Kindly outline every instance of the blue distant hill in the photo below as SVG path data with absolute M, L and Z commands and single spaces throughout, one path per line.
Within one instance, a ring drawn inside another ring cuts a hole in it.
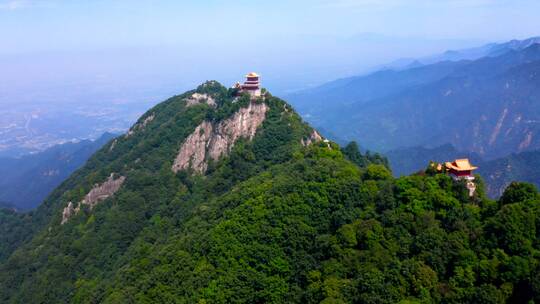
M 421 146 L 435 147 L 450 143 L 460 151 L 476 153 L 486 159 L 494 159 L 514 153 L 540 149 L 540 140 L 540 87 L 540 38 L 533 38 L 521 41 L 512 41 L 502 44 L 491 44 L 480 48 L 461 51 L 447 53 L 429 60 L 438 62 L 421 65 L 422 59 L 408 69 L 386 69 L 368 75 L 339 79 L 316 88 L 296 93 L 287 97 L 308 122 L 346 140 L 354 140 L 368 149 L 382 152 L 402 148 Z M 460 58 L 474 57 L 484 55 L 479 58 L 464 60 Z
M 98 139 L 94 141 L 86 140 L 75 143 L 70 143 L 54 146 L 42 152 L 24 156 L 20 158 L 0 158 L 0 198 L 0 206 L 7 208 L 21 210 L 28 210 L 37 207 L 53 189 L 59 185 L 77 169 L 83 165 L 90 156 L 111 139 L 116 136 L 110 133 L 105 133 Z

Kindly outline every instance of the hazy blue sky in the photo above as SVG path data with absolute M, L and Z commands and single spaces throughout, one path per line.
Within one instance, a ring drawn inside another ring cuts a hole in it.
M 67 0 L 0 0 L 0 36 L 2 40 L 1 52 L 24 52 L 36 50 L 61 50 L 139 46 L 183 45 L 190 43 L 198 43 L 229 46 L 233 40 L 243 40 L 247 42 L 260 42 L 265 39 L 281 39 L 299 36 L 321 36 L 350 37 L 360 33 L 373 33 L 393 36 L 438 39 L 471 39 L 496 40 L 533 36 L 540 27 L 540 1 L 534 0 L 302 0 L 243 1 L 215 0 L 182 1 Z
M 449 49 L 473 46 L 487 42 L 529 37 L 540 34 L 540 0 L 313 0 L 232 1 L 218 0 L 181 1 L 71 0 L 0 0 L 0 67 L 4 72 L 0 79 L 0 89 L 8 83 L 12 100 L 16 100 L 18 91 L 70 83 L 117 84 L 116 88 L 147 85 L 149 90 L 180 90 L 206 79 L 217 79 L 229 85 L 247 70 L 256 70 L 262 73 L 270 87 L 285 92 L 355 73 L 400 57 L 422 56 Z

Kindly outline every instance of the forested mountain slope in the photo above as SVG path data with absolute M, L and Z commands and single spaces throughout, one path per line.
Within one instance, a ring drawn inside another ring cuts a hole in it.
M 11 209 L 4 208 L 0 205 L 0 264 L 21 244 L 25 242 L 30 237 L 32 232 L 31 227 L 31 214 L 20 214 Z
M 488 192 L 495 196 L 501 195 L 506 187 L 513 181 L 521 181 L 528 182 L 540 187 L 540 151 L 529 151 L 510 155 L 502 158 L 483 162 L 481 164 L 480 172 L 485 178 Z
M 513 184 L 498 202 L 485 199 L 480 182 L 476 196 L 469 197 L 466 188 L 445 175 L 424 174 L 394 179 L 381 156 L 360 154 L 354 145 L 344 148 L 325 140 L 302 120 L 287 103 L 268 94 L 252 101 L 248 96 L 235 97 L 235 92 L 214 82 L 207 82 L 195 90 L 172 98 L 148 111 L 126 135 L 106 145 L 58 189 L 32 214 L 31 225 L 33 236 L 0 264 L 0 301 L 8 303 L 350 303 L 440 302 L 445 303 L 483 302 L 492 303 L 540 300 L 540 278 L 538 269 L 540 199 L 535 188 L 527 184 Z

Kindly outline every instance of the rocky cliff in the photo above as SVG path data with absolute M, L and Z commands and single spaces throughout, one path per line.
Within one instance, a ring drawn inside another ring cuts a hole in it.
M 82 206 L 87 206 L 91 209 L 95 207 L 99 202 L 104 200 L 110 197 L 116 193 L 120 188 L 126 179 L 123 175 L 116 178 L 112 173 L 107 180 L 101 184 L 96 184 L 86 195 L 83 200 L 79 202 L 76 206 L 71 202 L 69 202 L 67 207 L 63 210 L 62 214 L 62 218 L 61 225 L 65 224 L 72 216 L 77 214 L 80 210 Z
M 230 118 L 215 124 L 208 121 L 202 122 L 188 137 L 182 145 L 172 167 L 174 172 L 190 168 L 199 173 L 204 173 L 208 165 L 208 160 L 219 160 L 219 158 L 228 154 L 238 139 L 243 138 L 250 140 L 254 137 L 259 126 L 263 123 L 268 107 L 264 102 L 258 103 L 250 102 L 248 106 L 240 109 Z

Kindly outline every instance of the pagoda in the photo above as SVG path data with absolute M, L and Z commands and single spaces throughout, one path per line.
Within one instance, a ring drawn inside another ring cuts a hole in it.
M 237 84 L 236 87 L 240 89 L 241 92 L 247 92 L 253 97 L 257 97 L 261 96 L 260 80 L 260 76 L 256 73 L 255 72 L 251 72 L 244 77 L 246 77 L 246 81 L 242 84 L 241 85 Z
M 472 172 L 479 167 L 472 166 L 469 159 L 457 159 L 452 162 L 446 162 L 445 165 L 448 173 L 456 180 L 461 179 L 470 180 L 474 180 L 474 176 Z
M 473 174 L 474 169 L 475 170 L 479 168 L 471 165 L 469 159 L 457 159 L 452 162 L 446 162 L 445 165 L 446 171 L 455 181 L 462 180 L 466 180 L 466 186 L 469 191 L 469 196 L 473 196 L 475 192 L 476 188 L 474 181 L 475 178 Z

